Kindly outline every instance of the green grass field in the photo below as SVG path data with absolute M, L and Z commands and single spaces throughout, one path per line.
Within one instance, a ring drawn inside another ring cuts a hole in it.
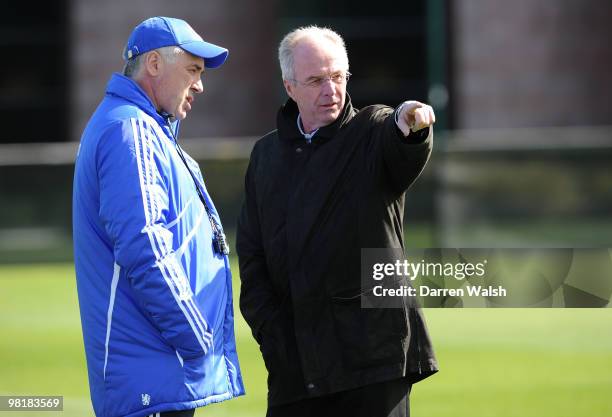
M 425 311 L 442 371 L 415 386 L 411 395 L 412 415 L 418 417 L 459 416 L 480 417 L 612 416 L 612 309 L 453 309 Z M 88 389 L 73 267 L 68 264 L 42 264 L 33 266 L 0 266 L 0 395 L 64 395 L 64 412 L 46 412 L 43 416 L 81 417 L 93 415 L 88 396 Z M 236 311 L 238 349 L 247 391 L 247 396 L 198 410 L 197 416 L 227 416 L 240 417 L 265 415 L 266 374 L 259 351 L 238 311 Z M 0 416 L 24 416 L 41 414 L 26 412 L 0 412 Z

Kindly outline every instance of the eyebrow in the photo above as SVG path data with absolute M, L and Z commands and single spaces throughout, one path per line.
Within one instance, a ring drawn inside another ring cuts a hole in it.
M 328 75 L 327 74 L 325 75 L 313 75 L 307 78 L 307 80 L 312 80 L 317 79 L 324 78 Z M 341 70 L 337 70 L 337 71 L 332 72 L 328 76 L 332 76 L 341 75 L 343 71 Z
M 203 71 L 204 67 L 198 64 L 194 63 L 189 66 L 195 67 L 198 71 Z

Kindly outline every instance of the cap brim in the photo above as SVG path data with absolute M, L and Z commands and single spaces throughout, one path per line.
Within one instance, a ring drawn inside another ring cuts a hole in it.
M 204 59 L 205 67 L 208 68 L 216 68 L 222 65 L 228 57 L 228 49 L 209 43 L 201 41 L 194 41 L 181 44 L 180 47 L 193 55 L 198 56 Z

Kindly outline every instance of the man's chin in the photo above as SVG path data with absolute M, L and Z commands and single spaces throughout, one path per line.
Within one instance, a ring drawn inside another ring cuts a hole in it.
M 340 113 L 340 111 L 333 109 L 332 111 L 330 108 L 330 111 L 325 113 L 325 115 L 320 119 L 322 120 L 324 124 L 322 125 L 327 125 L 333 123 L 339 117 Z

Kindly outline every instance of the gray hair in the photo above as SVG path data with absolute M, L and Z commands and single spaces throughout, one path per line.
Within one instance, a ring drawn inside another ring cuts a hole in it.
M 304 38 L 315 39 L 326 39 L 331 41 L 342 49 L 346 64 L 346 68 L 348 71 L 348 56 L 345 44 L 343 38 L 336 32 L 328 28 L 312 25 L 310 26 L 300 27 L 292 31 L 285 36 L 280 43 L 278 51 L 278 56 L 283 80 L 294 80 L 295 75 L 294 66 L 294 58 L 293 54 L 296 45 Z
M 142 54 L 138 55 L 126 61 L 126 63 L 123 69 L 123 75 L 133 79 L 138 73 L 141 67 L 142 61 L 149 52 Z M 181 54 L 186 52 L 181 48 L 176 46 L 169 46 L 160 48 L 153 50 L 158 52 L 162 57 L 165 62 L 172 63 L 176 62 L 177 57 Z

